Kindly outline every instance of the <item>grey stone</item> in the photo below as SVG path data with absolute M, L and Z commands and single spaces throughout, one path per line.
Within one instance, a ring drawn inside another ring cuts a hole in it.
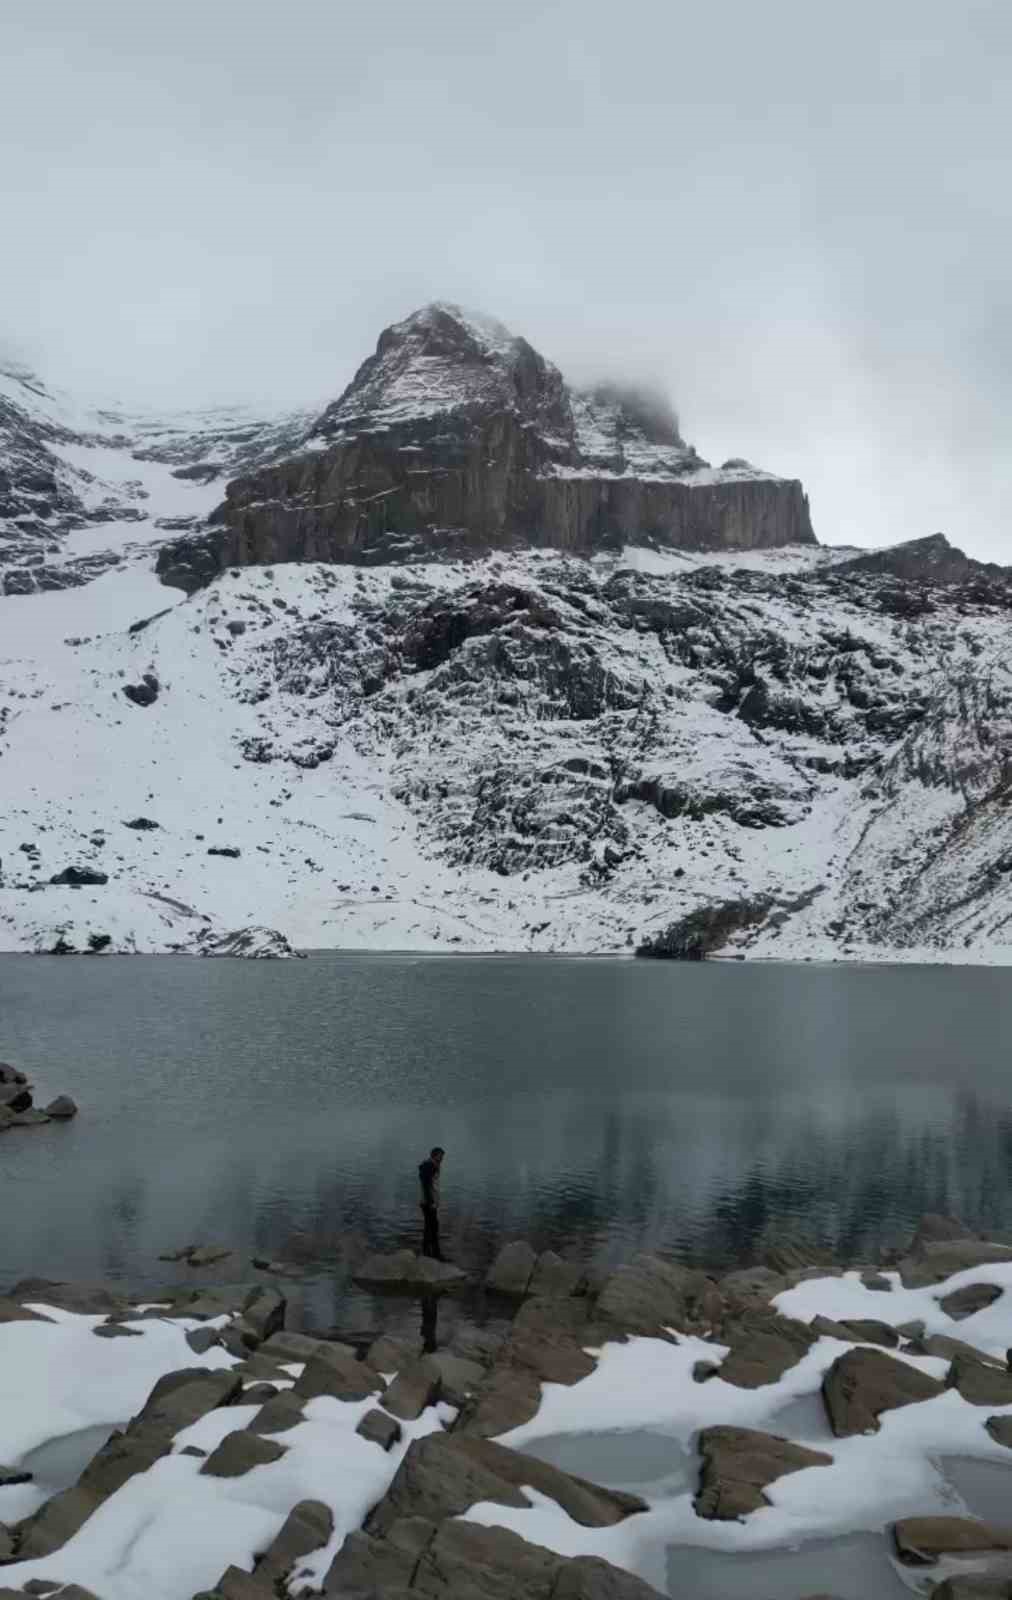
M 93 1327 L 92 1332 L 95 1336 L 108 1339 L 126 1337 L 143 1337 L 142 1330 L 111 1322 Z
M 441 1290 L 451 1288 L 465 1281 L 466 1275 L 462 1270 L 450 1264 L 414 1255 L 411 1251 L 404 1250 L 388 1255 L 371 1255 L 354 1274 L 355 1281 L 369 1285 L 385 1285 L 393 1288 Z
M 364 1438 L 380 1445 L 385 1451 L 389 1451 L 395 1443 L 399 1442 L 402 1435 L 400 1423 L 380 1409 L 374 1408 L 363 1416 L 355 1431 Z
M 738 1269 L 727 1274 L 718 1281 L 717 1288 L 727 1300 L 758 1299 L 768 1302 L 788 1288 L 787 1275 L 775 1272 L 767 1266 L 755 1266 L 748 1268 Z
M 801 1270 L 816 1269 L 831 1271 L 834 1267 L 834 1260 L 831 1252 L 803 1238 L 786 1236 L 767 1245 L 762 1254 L 762 1264 L 778 1274 L 790 1274 Z
M 442 1385 L 442 1377 L 439 1365 L 429 1356 L 423 1356 L 401 1370 L 384 1394 L 383 1406 L 395 1416 L 403 1420 L 413 1420 L 420 1416 L 423 1410 L 439 1398 Z
M 383 1334 L 370 1346 L 367 1358 L 370 1366 L 379 1373 L 396 1373 L 413 1361 L 417 1354 L 417 1341 L 392 1335 Z
M 922 1216 L 906 1253 L 911 1256 L 920 1254 L 926 1245 L 960 1241 L 975 1240 L 977 1236 L 961 1222 L 956 1219 L 940 1214 L 929 1213 Z
M 1003 1291 L 997 1286 L 986 1283 L 978 1283 L 966 1286 L 951 1293 L 940 1300 L 941 1309 L 954 1320 L 963 1320 L 986 1308 L 1000 1298 Z
M 505 1367 L 494 1370 L 483 1386 L 469 1402 L 458 1423 L 458 1430 L 482 1437 L 494 1437 L 530 1421 L 538 1413 L 541 1397 L 541 1383 L 535 1374 L 528 1370 Z
M 899 1559 L 907 1563 L 921 1565 L 933 1564 L 941 1555 L 1012 1549 L 1012 1533 L 996 1529 L 984 1522 L 956 1516 L 930 1516 L 902 1519 L 894 1525 L 893 1532 Z
M 280 1592 L 283 1581 L 298 1561 L 327 1544 L 332 1536 L 334 1529 L 333 1515 L 328 1506 L 316 1500 L 302 1500 L 293 1507 L 279 1533 L 255 1568 L 255 1576 L 258 1582 L 269 1586 L 275 1593 Z
M 47 1317 L 40 1313 L 28 1309 L 18 1301 L 6 1296 L 0 1296 L 0 1325 L 17 1321 L 24 1321 L 53 1322 L 52 1318 Z
M 219 1345 L 219 1338 L 218 1331 L 209 1327 L 203 1327 L 187 1331 L 185 1336 L 187 1344 L 196 1354 L 204 1354 L 210 1349 Z
M 357 1359 L 354 1350 L 335 1343 L 320 1350 L 306 1363 L 302 1374 L 296 1381 L 293 1391 L 304 1400 L 323 1395 L 346 1401 L 363 1400 L 383 1389 L 383 1381 L 368 1364 Z
M 33 1474 L 20 1468 L 0 1465 L 0 1487 L 8 1487 L 21 1485 L 33 1481 Z
M 68 1120 L 78 1115 L 78 1107 L 71 1097 L 64 1095 L 60 1095 L 44 1108 L 45 1114 L 51 1119 Z
M 107 1316 L 113 1314 L 127 1315 L 132 1311 L 128 1300 L 105 1285 L 74 1283 L 36 1278 L 28 1278 L 16 1282 L 9 1296 L 16 1301 L 44 1305 L 80 1314 Z
M 708 1319 L 699 1314 L 700 1301 L 710 1280 L 700 1271 L 665 1262 L 652 1255 L 641 1253 L 629 1263 L 618 1268 L 608 1277 L 597 1299 L 596 1313 L 628 1331 L 651 1334 L 670 1328 L 691 1332 Z
M 974 1405 L 1003 1406 L 1012 1405 L 1012 1372 L 972 1356 L 958 1354 L 953 1360 L 946 1378 L 946 1388 L 956 1388 L 963 1399 Z
M 723 1380 L 742 1388 L 757 1388 L 776 1382 L 807 1353 L 817 1336 L 804 1324 L 779 1314 L 769 1307 L 749 1307 L 724 1323 L 722 1341 L 731 1348 L 721 1367 L 720 1375 Z
M 411 1443 L 384 1498 L 366 1519 L 366 1531 L 375 1537 L 385 1535 L 399 1518 L 418 1517 L 437 1522 L 460 1515 L 472 1505 L 484 1501 L 521 1509 L 530 1504 L 523 1492 L 524 1485 L 555 1500 L 572 1519 L 587 1527 L 608 1527 L 647 1507 L 638 1497 L 603 1488 L 488 1440 L 454 1434 L 433 1434 Z
M 283 1330 L 271 1334 L 262 1345 L 260 1353 L 284 1364 L 303 1364 L 320 1351 L 334 1342 L 309 1336 L 298 1332 Z
M 526 1295 L 538 1259 L 536 1253 L 527 1241 L 514 1241 L 503 1246 L 486 1275 L 485 1282 L 486 1288 L 501 1294 L 522 1297 Z
M 249 1293 L 243 1303 L 242 1312 L 242 1324 L 251 1329 L 260 1342 L 264 1342 L 283 1331 L 288 1301 L 272 1286 L 257 1285 Z
M 925 1287 L 939 1283 L 956 1273 L 986 1265 L 1012 1261 L 1012 1247 L 991 1242 L 972 1240 L 927 1242 L 917 1255 L 904 1258 L 898 1265 L 903 1285 L 908 1288 Z
M 478 1363 L 445 1351 L 433 1353 L 428 1359 L 438 1370 L 441 1382 L 439 1398 L 446 1403 L 459 1409 L 481 1386 L 485 1380 L 485 1369 Z
M 10 1120 L 8 1126 L 12 1128 L 29 1128 L 47 1125 L 51 1119 L 45 1113 L 37 1109 L 32 1108 L 15 1114 Z
M 286 1431 L 304 1421 L 303 1399 L 290 1390 L 281 1390 L 263 1404 L 259 1412 L 248 1424 L 248 1430 L 254 1433 L 271 1435 Z
M 0 1063 L 0 1083 L 6 1084 L 25 1085 L 28 1081 L 27 1075 L 21 1070 L 8 1063 Z
M 539 1256 L 528 1287 L 528 1293 L 537 1297 L 566 1297 L 580 1293 L 586 1287 L 586 1274 L 579 1264 L 566 1261 L 552 1251 L 545 1251 Z
M 261 1406 L 282 1391 L 270 1382 L 258 1382 L 244 1388 L 241 1398 L 242 1405 L 254 1405 Z
M 206 1449 L 193 1445 L 189 1445 L 182 1448 L 179 1452 L 180 1455 L 202 1459 L 206 1459 L 209 1453 Z
M 822 1336 L 835 1337 L 850 1342 L 868 1343 L 895 1349 L 900 1343 L 900 1335 L 891 1325 L 871 1319 L 862 1319 L 839 1322 L 817 1315 L 810 1324 L 813 1331 Z
M 835 1436 L 842 1437 L 879 1431 L 879 1416 L 885 1411 L 935 1397 L 944 1392 L 944 1385 L 906 1363 L 875 1349 L 860 1348 L 849 1351 L 837 1358 L 823 1379 L 822 1392 L 829 1421 Z
M 966 1342 L 947 1335 L 935 1334 L 911 1343 L 910 1348 L 913 1352 L 951 1361 L 960 1356 L 979 1361 L 1004 1370 L 1003 1364 L 996 1358 L 989 1355 Z
M 284 1455 L 287 1447 L 248 1429 L 243 1429 L 228 1434 L 206 1460 L 200 1470 L 201 1474 L 219 1477 L 238 1477 L 256 1467 L 272 1463 Z
M 996 1415 L 987 1418 L 985 1424 L 987 1431 L 996 1442 L 1006 1448 L 1012 1449 L 1012 1415 Z
M 697 1516 L 718 1520 L 736 1520 L 770 1503 L 763 1491 L 768 1484 L 785 1475 L 811 1467 L 832 1465 L 832 1456 L 796 1445 L 780 1437 L 744 1428 L 718 1426 L 702 1430 L 698 1443 L 703 1462 L 699 1490 L 693 1503 Z

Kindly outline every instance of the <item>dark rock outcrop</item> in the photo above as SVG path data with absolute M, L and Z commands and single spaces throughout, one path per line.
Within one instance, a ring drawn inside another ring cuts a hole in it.
M 823 1380 L 822 1393 L 831 1428 L 838 1438 L 879 1431 L 879 1417 L 884 1411 L 933 1398 L 945 1392 L 943 1384 L 906 1363 L 875 1349 L 863 1348 L 850 1351 L 835 1361 Z
M 675 417 L 663 400 L 611 386 L 584 395 L 571 392 L 554 366 L 499 324 L 437 303 L 388 328 L 341 398 L 325 411 L 290 458 L 230 482 L 210 534 L 167 544 L 158 558 L 162 580 L 191 592 L 225 567 L 295 560 L 378 562 L 519 546 L 551 546 L 579 553 L 646 540 L 679 548 L 760 548 L 813 541 L 806 497 L 798 481 L 779 479 L 738 462 L 713 472 L 680 437 Z

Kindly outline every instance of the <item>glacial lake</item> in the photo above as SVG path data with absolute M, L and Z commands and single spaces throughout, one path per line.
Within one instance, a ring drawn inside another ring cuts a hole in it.
M 0 1136 L 0 1290 L 24 1275 L 109 1281 L 147 1290 L 180 1276 L 158 1254 L 193 1243 L 223 1243 L 238 1252 L 226 1269 L 205 1269 L 209 1282 L 252 1277 L 252 1256 L 301 1261 L 308 1270 L 299 1296 L 307 1326 L 366 1326 L 381 1319 L 349 1280 L 356 1249 L 418 1246 L 417 1163 L 435 1142 L 448 1148 L 443 1184 L 444 1249 L 455 1262 L 478 1271 L 512 1237 L 599 1265 L 648 1249 L 722 1269 L 749 1260 L 771 1235 L 800 1232 L 857 1259 L 903 1240 L 924 1210 L 952 1211 L 977 1227 L 1012 1230 L 1012 975 L 1000 969 L 648 963 L 616 959 L 424 957 L 325 953 L 287 964 L 163 957 L 0 957 L 0 1055 L 34 1078 L 39 1103 L 67 1091 L 82 1108 L 76 1121 Z

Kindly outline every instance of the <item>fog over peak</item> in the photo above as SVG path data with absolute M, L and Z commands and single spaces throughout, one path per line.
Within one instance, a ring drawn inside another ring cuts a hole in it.
M 0 122 L 4 232 L 0 348 L 58 387 L 165 408 L 242 400 L 272 411 L 334 400 L 388 325 L 431 301 L 458 303 L 503 321 L 579 385 L 622 381 L 669 397 L 686 439 L 713 462 L 740 455 L 807 484 L 817 535 L 826 542 L 885 543 L 942 530 L 972 554 L 1007 563 L 1012 369 L 1010 82 L 1012 11 L 1003 0 L 893 0 L 887 8 L 862 0 L 839 12 L 801 0 L 695 8 L 638 0 L 620 8 L 593 0 L 522 1 L 494 16 L 457 0 L 376 0 L 367 8 L 288 4 L 47 0 L 0 17 Z

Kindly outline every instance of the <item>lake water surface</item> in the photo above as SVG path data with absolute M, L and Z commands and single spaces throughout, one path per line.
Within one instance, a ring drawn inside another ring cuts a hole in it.
M 171 1277 L 158 1253 L 197 1241 L 233 1245 L 245 1278 L 252 1254 L 311 1261 L 323 1322 L 347 1309 L 349 1239 L 388 1250 L 418 1240 L 416 1164 L 434 1142 L 447 1147 L 443 1194 L 446 1252 L 464 1266 L 481 1268 L 504 1240 L 517 1237 L 599 1264 L 647 1247 L 718 1268 L 748 1260 L 772 1233 L 802 1232 L 858 1258 L 903 1239 L 923 1210 L 952 1211 L 978 1227 L 1012 1228 L 1012 980 L 1004 970 L 651 963 L 599 959 L 398 957 L 323 953 L 303 962 L 273 963 L 158 957 L 75 959 L 0 956 L 0 1058 L 22 1066 L 36 1082 L 39 1101 L 65 1090 L 81 1104 L 75 1123 L 9 1133 L 0 1138 L 0 1289 L 23 1275 L 107 1279 L 147 1288 Z

